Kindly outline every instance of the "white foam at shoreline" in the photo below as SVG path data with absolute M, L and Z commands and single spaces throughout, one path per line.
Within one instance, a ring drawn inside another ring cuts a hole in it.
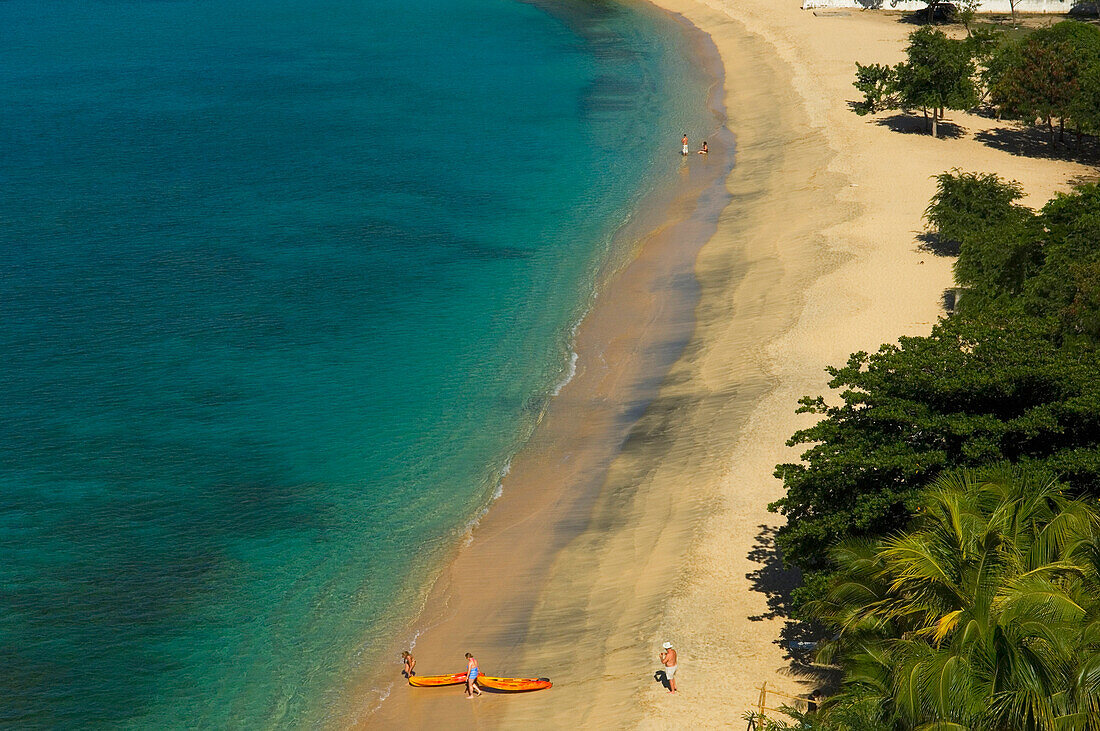
M 503 482 L 511 470 L 512 457 L 509 457 L 499 473 L 496 486 L 488 502 L 464 527 L 463 547 L 469 546 L 473 540 L 473 532 L 493 505 L 503 494 L 504 489 Z M 569 359 L 563 371 L 564 375 L 551 391 L 551 397 L 555 397 L 560 394 L 561 390 L 571 382 L 577 374 L 579 355 L 573 347 L 578 329 L 588 313 L 587 309 L 574 323 L 570 329 L 570 341 Z M 540 422 L 545 414 L 546 406 L 537 418 Z
M 555 387 L 552 391 L 552 396 L 557 396 L 566 385 L 575 377 L 577 370 L 577 364 L 579 357 L 576 351 L 571 351 L 570 359 L 565 371 L 565 376 Z
M 479 524 L 481 520 L 489 511 L 493 503 L 503 495 L 503 480 L 510 473 L 511 467 L 511 458 L 509 458 L 499 473 L 497 484 L 491 497 L 487 504 L 465 525 L 463 547 L 469 546 L 473 540 L 473 532 Z
M 551 397 L 559 395 L 562 389 L 571 382 L 576 375 L 579 356 L 575 348 L 575 343 L 578 330 L 590 311 L 590 305 L 574 322 L 570 329 L 569 342 L 569 359 L 567 364 L 564 369 L 564 375 L 552 390 Z M 594 302 L 598 295 L 598 292 L 594 292 L 591 298 Z

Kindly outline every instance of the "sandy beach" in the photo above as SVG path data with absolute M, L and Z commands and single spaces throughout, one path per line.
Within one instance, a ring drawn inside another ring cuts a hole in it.
M 431 592 L 418 626 L 426 627 L 417 644 L 418 671 L 455 672 L 468 648 L 490 675 L 551 676 L 554 689 L 524 696 L 490 696 L 467 702 L 458 688 L 419 692 L 399 684 L 380 708 L 355 707 L 348 724 L 373 727 L 714 728 L 736 725 L 756 700 L 760 683 L 792 695 L 809 692 L 808 680 L 793 672 L 780 638 L 784 627 L 781 591 L 796 579 L 780 569 L 770 539 L 781 519 L 766 510 L 782 489 L 772 474 L 775 464 L 795 458 L 784 442 L 806 420 L 794 413 L 799 396 L 825 392 L 825 367 L 903 335 L 926 334 L 943 312 L 944 292 L 952 286 L 951 260 L 921 249 L 922 213 L 935 188 L 932 176 L 950 168 L 993 172 L 1020 181 L 1034 206 L 1094 169 L 1069 162 L 1021 156 L 974 138 L 978 132 L 1005 124 L 949 111 L 959 136 L 934 140 L 901 116 L 858 117 L 850 109 L 854 63 L 900 61 L 911 26 L 890 13 L 802 11 L 797 0 L 658 0 L 657 5 L 688 20 L 712 39 L 722 64 L 728 129 L 736 139 L 736 164 L 724 185 L 730 196 L 715 225 L 706 170 L 693 163 L 681 196 L 666 202 L 666 221 L 642 239 L 637 259 L 620 272 L 578 333 L 579 373 L 555 400 L 528 448 L 518 457 L 499 500 Z M 660 643 L 669 640 L 680 651 L 679 693 L 672 697 L 653 679 Z M 665 366 L 678 353 L 662 383 L 647 388 L 644 375 Z M 706 234 L 703 249 L 675 244 Z M 676 283 L 693 270 L 699 291 Z

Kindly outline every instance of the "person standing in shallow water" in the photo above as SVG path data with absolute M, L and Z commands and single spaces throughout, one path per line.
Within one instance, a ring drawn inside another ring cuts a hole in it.
M 472 698 L 476 695 L 480 696 L 482 693 L 476 682 L 480 671 L 477 661 L 468 651 L 465 655 L 468 666 L 466 686 L 466 694 L 467 698 Z
M 677 693 L 675 677 L 678 662 L 677 653 L 670 642 L 663 643 L 663 651 L 658 655 L 664 667 L 665 675 L 669 685 L 669 693 Z
M 685 132 L 681 139 L 682 145 L 682 155 L 687 156 L 689 153 L 688 142 L 688 138 Z

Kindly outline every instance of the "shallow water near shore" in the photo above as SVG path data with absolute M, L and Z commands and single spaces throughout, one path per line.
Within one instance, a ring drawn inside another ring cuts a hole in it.
M 0 23 L 14 32 L 0 52 L 0 88 L 6 97 L 0 207 L 8 258 L 0 274 L 0 345 L 9 365 L 0 393 L 9 415 L 0 425 L 0 638 L 0 722 L 25 726 L 304 726 L 328 720 L 345 677 L 360 672 L 419 609 L 426 584 L 494 496 L 510 460 L 571 370 L 573 329 L 587 308 L 618 231 L 642 197 L 675 173 L 679 132 L 701 127 L 704 78 L 690 67 L 681 32 L 668 19 L 608 3 L 563 3 L 554 9 L 506 0 L 418 0 L 395 7 L 381 2 L 114 2 L 61 6 L 14 0 L 0 5 Z

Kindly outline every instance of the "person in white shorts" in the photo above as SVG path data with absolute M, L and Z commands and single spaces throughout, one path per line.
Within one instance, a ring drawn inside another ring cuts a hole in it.
M 685 132 L 682 137 L 682 155 L 687 156 L 689 153 L 688 142 L 688 138 Z
M 664 667 L 665 675 L 669 683 L 670 693 L 677 693 L 675 678 L 678 662 L 676 650 L 670 642 L 663 643 L 663 651 L 658 655 Z

